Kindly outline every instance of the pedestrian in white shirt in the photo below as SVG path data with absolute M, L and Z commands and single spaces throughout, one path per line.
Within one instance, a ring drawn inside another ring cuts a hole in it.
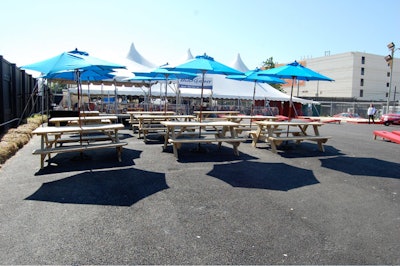
M 374 120 L 374 116 L 376 112 L 376 109 L 373 104 L 370 104 L 370 105 L 367 111 L 368 119 L 368 123 L 370 124 L 372 118 L 373 125 L 374 124 L 375 124 Z

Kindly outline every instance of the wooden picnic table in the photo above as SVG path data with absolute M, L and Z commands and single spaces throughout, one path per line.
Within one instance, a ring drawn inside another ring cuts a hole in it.
M 134 116 L 143 115 L 173 115 L 176 113 L 173 111 L 127 111 L 126 113 L 130 115 L 130 121 L 134 121 Z
M 223 115 L 222 117 L 229 121 L 240 123 L 244 121 L 242 120 L 264 121 L 265 120 L 272 121 L 277 120 L 277 117 L 275 116 L 254 115 Z
M 41 136 L 41 143 L 40 148 L 33 151 L 33 154 L 41 155 L 41 170 L 44 166 L 44 161 L 46 157 L 51 158 L 51 153 L 76 152 L 82 152 L 86 150 L 90 150 L 104 148 L 116 148 L 117 152 L 118 160 L 121 161 L 122 147 L 128 144 L 125 142 L 120 142 L 118 135 L 118 131 L 124 128 L 124 124 L 97 124 L 95 125 L 71 126 L 67 126 L 55 127 L 57 126 L 40 127 L 36 128 L 32 133 Z M 76 134 L 71 136 L 70 134 Z
M 168 144 L 169 143 L 173 145 L 173 152 L 175 157 L 178 158 L 178 150 L 183 143 L 208 143 L 217 142 L 220 148 L 222 141 L 233 145 L 234 154 L 239 155 L 238 147 L 241 142 L 246 141 L 246 139 L 238 137 L 235 128 L 238 128 L 238 123 L 227 121 L 200 122 L 198 121 L 163 121 L 159 122 L 167 128 L 165 136 L 164 149 L 166 149 Z M 211 132 L 207 129 L 213 130 Z
M 99 116 L 100 114 L 100 112 L 98 111 L 80 111 L 80 115 L 83 116 Z
M 137 118 L 135 118 L 136 116 L 143 115 L 173 115 L 176 113 L 172 111 L 129 111 L 125 113 L 130 116 L 129 119 L 127 120 L 131 125 L 132 129 L 135 133 L 136 129 L 138 129 L 139 125 L 139 122 Z
M 147 134 L 150 132 L 155 132 L 164 131 L 166 130 L 165 126 L 160 124 L 160 122 L 165 121 L 190 121 L 195 119 L 196 117 L 193 115 L 134 115 L 134 118 L 137 119 L 138 123 L 137 128 L 138 126 L 138 137 L 140 138 L 142 133 L 145 143 L 147 140 Z
M 55 126 L 60 127 L 62 122 L 66 122 L 68 124 L 66 125 L 75 124 L 79 124 L 79 120 L 82 124 L 96 124 L 107 123 L 111 123 L 111 121 L 115 121 L 119 118 L 117 116 L 113 116 L 107 115 L 102 116 L 98 115 L 99 116 L 92 116 L 72 117 L 54 117 L 50 119 L 49 118 L 49 122 L 54 124 Z
M 273 121 L 277 120 L 277 117 L 275 116 L 252 115 L 223 115 L 222 117 L 228 121 L 239 123 L 239 125 L 237 129 L 236 129 L 239 135 L 240 134 L 245 131 L 245 132 L 249 132 L 250 135 L 251 131 L 256 131 L 257 127 L 257 125 L 253 122 L 256 121 Z
M 217 119 L 221 117 L 219 116 L 226 115 L 233 115 L 241 113 L 238 111 L 232 111 L 226 110 L 228 111 L 194 111 L 193 113 L 197 116 L 197 120 L 202 121 L 209 119 Z M 202 117 L 200 117 L 200 112 L 201 114 Z
M 321 136 L 319 133 L 319 127 L 323 125 L 323 123 L 317 122 L 293 121 L 258 121 L 254 122 L 258 125 L 257 131 L 251 134 L 253 139 L 252 144 L 255 148 L 258 141 L 263 140 L 271 145 L 271 151 L 276 154 L 277 150 L 277 146 L 281 144 L 284 141 L 295 141 L 297 145 L 302 141 L 314 141 L 318 143 L 318 147 L 320 151 L 324 151 L 323 143 L 326 143 L 330 136 Z

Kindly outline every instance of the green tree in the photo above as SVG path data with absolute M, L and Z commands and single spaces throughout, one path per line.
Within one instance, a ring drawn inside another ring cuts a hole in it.
M 62 90 L 67 88 L 67 86 L 68 85 L 57 82 L 51 82 L 50 84 L 50 88 L 52 92 L 52 93 L 57 94 L 62 94 Z
M 275 63 L 273 61 L 273 57 L 268 58 L 265 62 L 264 60 L 262 63 L 262 68 L 264 69 L 268 69 L 275 68 Z
M 273 60 L 273 57 L 269 57 L 271 58 L 268 58 L 264 61 L 262 63 L 262 68 L 265 69 L 270 69 L 275 68 L 275 64 Z M 281 84 L 269 84 L 273 87 L 278 90 L 282 92 L 286 92 L 282 89 Z

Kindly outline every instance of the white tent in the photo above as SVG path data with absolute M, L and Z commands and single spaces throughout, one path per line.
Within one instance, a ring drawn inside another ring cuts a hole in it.
M 117 81 L 124 82 L 128 79 L 134 76 L 133 72 L 149 72 L 157 66 L 148 60 L 137 51 L 133 42 L 126 57 L 112 60 L 122 65 L 126 66 L 127 69 L 116 69 L 114 73 L 112 73 Z
M 248 67 L 245 65 L 241 58 L 239 53 L 238 52 L 236 59 L 229 65 L 233 68 L 238 70 L 242 72 L 245 72 L 249 71 Z
M 212 98 L 217 99 L 239 99 L 252 100 L 253 94 L 254 82 L 231 80 L 233 79 L 228 79 L 223 75 L 212 75 L 208 74 L 205 78 L 212 78 L 213 88 L 212 90 L 206 89 L 203 92 L 204 97 L 208 97 L 212 95 Z M 271 86 L 265 83 L 257 83 L 256 94 L 255 99 L 259 100 L 282 101 L 289 101 L 291 96 L 279 91 Z M 188 89 L 184 88 L 186 89 L 181 89 L 181 97 L 191 97 L 195 98 L 200 97 L 201 93 L 201 89 Z M 314 101 L 293 97 L 293 102 L 299 102 L 303 104 L 310 103 Z
M 130 49 L 127 56 L 127 59 L 132 60 L 130 61 L 135 62 L 138 64 L 146 67 L 152 69 L 150 68 L 155 68 L 158 66 L 148 60 L 139 53 L 136 49 L 134 43 L 132 43 L 130 47 Z
M 253 82 L 240 81 L 228 79 L 223 75 L 215 75 L 207 74 L 205 78 L 212 78 L 213 90 L 203 90 L 204 97 L 211 96 L 216 99 L 246 99 L 251 100 L 254 86 Z M 132 72 L 146 72 L 158 67 L 148 60 L 137 51 L 132 42 L 127 57 L 117 62 L 126 66 L 128 70 L 124 76 L 123 71 L 117 75 L 117 80 L 126 80 L 128 74 L 133 76 Z M 256 99 L 263 99 L 275 101 L 289 101 L 290 96 L 279 91 L 267 84 L 257 84 Z M 144 87 L 140 88 L 130 87 L 127 84 L 126 87 L 117 87 L 117 94 L 122 95 L 134 95 L 138 96 L 148 94 L 148 89 Z M 201 90 L 197 88 L 180 88 L 179 92 L 181 97 L 188 97 L 199 98 L 201 94 Z M 165 92 L 165 83 L 161 81 L 151 86 L 151 94 L 155 96 L 162 96 Z M 249 70 L 238 53 L 235 59 L 230 66 L 240 71 L 244 72 Z M 167 97 L 176 97 L 178 87 L 176 81 L 172 81 L 168 86 Z M 189 48 L 186 53 L 181 59 L 179 63 L 194 58 Z M 293 102 L 310 103 L 313 101 L 293 97 Z M 90 93 L 95 94 L 100 91 L 99 88 L 92 85 L 90 88 Z M 115 91 L 114 86 L 109 86 L 110 90 Z M 108 86 L 104 86 L 103 90 Z
M 204 89 L 203 93 L 203 97 L 211 97 L 215 99 L 235 99 L 252 100 L 253 94 L 254 82 L 240 81 L 228 79 L 222 75 L 209 75 L 205 78 L 212 78 L 213 89 Z M 284 93 L 279 91 L 267 84 L 257 83 L 255 100 L 283 101 L 289 101 L 290 96 Z M 87 85 L 82 85 L 82 94 L 99 95 L 101 94 L 106 95 L 108 94 L 113 95 L 115 94 L 115 86 L 104 86 L 90 84 L 89 89 Z M 117 94 L 120 95 L 143 96 L 148 95 L 149 89 L 146 87 L 138 87 L 126 85 L 124 86 L 117 86 Z M 197 88 L 180 88 L 180 96 L 190 98 L 200 98 L 201 94 L 201 89 Z M 151 86 L 151 92 L 154 97 L 164 96 L 165 92 L 165 84 L 162 80 Z M 175 97 L 177 94 L 177 81 L 170 81 L 168 85 L 167 97 Z M 293 97 L 293 102 L 298 102 L 303 104 L 312 103 L 314 101 Z M 75 88 L 69 88 L 70 93 L 77 93 Z
M 115 86 L 113 85 L 98 85 L 90 84 L 89 86 L 86 84 L 82 84 L 82 95 L 86 95 L 90 94 L 91 96 L 98 95 L 115 95 Z M 143 96 L 143 95 L 147 94 L 148 90 L 148 88 L 144 87 L 138 87 L 126 85 L 127 86 L 123 85 L 124 86 L 117 86 L 117 95 Z M 73 87 L 68 89 L 70 93 L 75 94 L 77 94 L 77 87 Z

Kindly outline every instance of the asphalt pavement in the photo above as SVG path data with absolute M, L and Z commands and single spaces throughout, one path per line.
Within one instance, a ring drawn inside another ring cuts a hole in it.
M 114 148 L 87 152 L 88 158 L 81 158 L 71 153 L 54 155 L 50 165 L 40 170 L 40 158 L 31 152 L 40 145 L 40 139 L 34 136 L 30 142 L 0 168 L 0 264 L 221 264 L 400 264 L 400 181 L 399 144 L 373 139 L 372 130 L 400 130 L 400 127 L 392 126 L 341 123 L 323 125 L 319 133 L 333 137 L 325 144 L 326 152 L 319 152 L 315 143 L 303 142 L 299 146 L 289 143 L 273 154 L 267 143 L 261 143 L 254 149 L 249 142 L 239 145 L 240 156 L 234 156 L 231 146 L 223 146 L 220 150 L 213 144 L 203 145 L 204 152 L 196 152 L 195 146 L 183 145 L 178 160 L 173 156 L 171 146 L 163 152 L 161 140 L 156 136 L 147 145 L 128 129 L 123 130 L 122 138 L 129 143 L 124 147 L 122 162 L 117 161 Z

